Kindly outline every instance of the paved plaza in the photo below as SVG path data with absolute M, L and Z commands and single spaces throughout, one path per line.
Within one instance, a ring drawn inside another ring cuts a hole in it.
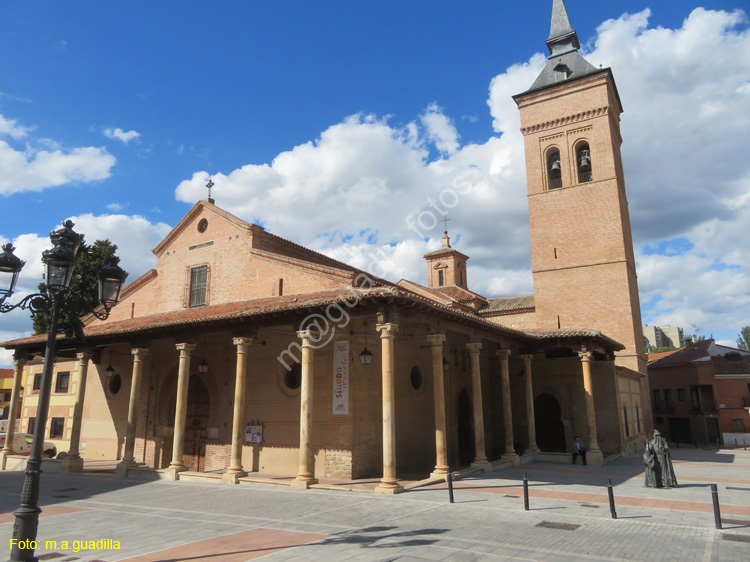
M 44 510 L 40 519 L 37 554 L 41 560 L 74 561 L 176 562 L 181 561 L 237 562 L 262 558 L 266 562 L 323 560 L 330 562 L 350 560 L 414 562 L 424 560 L 481 561 L 704 561 L 737 562 L 750 560 L 750 451 L 673 449 L 674 466 L 681 487 L 669 490 L 644 488 L 641 463 L 638 457 L 621 457 L 602 467 L 537 463 L 464 478 L 454 483 L 455 503 L 450 504 L 446 483 L 416 488 L 399 495 L 385 496 L 369 492 L 324 489 L 298 490 L 287 487 L 256 484 L 225 485 L 210 480 L 173 482 L 93 473 L 71 475 L 43 473 L 40 503 Z M 8 559 L 14 509 L 18 506 L 23 472 L 1 472 L 0 477 L 0 528 L 6 540 L 0 543 L 0 557 Z M 718 484 L 724 530 L 715 529 L 710 483 Z M 613 482 L 617 519 L 611 517 L 607 493 L 607 479 Z M 522 481 L 524 473 L 528 473 L 530 510 L 524 510 Z M 85 541 L 95 548 L 75 551 Z

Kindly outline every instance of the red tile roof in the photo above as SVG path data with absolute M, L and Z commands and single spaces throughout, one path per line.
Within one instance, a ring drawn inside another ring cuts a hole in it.
M 534 294 L 527 295 L 492 298 L 487 299 L 488 305 L 484 308 L 478 310 L 478 314 L 485 316 L 494 316 L 510 314 L 516 314 L 526 312 L 533 312 L 535 308 Z
M 6 378 L 13 377 L 14 373 L 14 369 L 2 368 L 0 368 L 0 378 Z

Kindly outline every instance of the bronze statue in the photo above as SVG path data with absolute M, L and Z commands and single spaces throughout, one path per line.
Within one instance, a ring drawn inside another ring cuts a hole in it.
M 647 445 L 643 457 L 645 471 L 644 480 L 645 487 L 662 488 L 668 488 L 677 487 L 678 485 L 672 464 L 668 445 L 658 430 L 654 430 L 654 437 Z

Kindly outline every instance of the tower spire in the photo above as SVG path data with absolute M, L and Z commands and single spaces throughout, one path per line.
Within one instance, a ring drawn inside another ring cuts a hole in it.
M 572 30 L 564 0 L 553 0 L 550 33 L 549 37 L 546 41 L 550 53 L 547 64 L 528 91 L 535 90 L 596 73 L 596 69 L 579 54 L 580 44 L 576 31 Z
M 549 58 L 579 49 L 580 45 L 577 34 L 571 27 L 564 0 L 553 0 L 553 5 L 550 30 L 550 35 L 546 42 L 551 54 Z

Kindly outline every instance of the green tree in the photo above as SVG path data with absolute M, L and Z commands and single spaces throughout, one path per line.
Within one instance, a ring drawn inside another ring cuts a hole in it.
M 737 341 L 737 345 L 740 350 L 750 351 L 750 326 L 743 326 L 738 336 Z
M 92 308 L 99 306 L 97 272 L 108 263 L 110 257 L 114 255 L 118 247 L 107 240 L 96 240 L 93 245 L 81 244 L 71 280 L 71 291 L 70 302 L 80 298 Z M 33 325 L 35 334 L 44 334 L 48 332 L 50 324 L 50 311 L 49 307 L 44 307 L 34 316 Z M 76 313 L 68 309 L 63 309 L 60 314 L 60 322 L 71 324 L 76 317 Z M 47 286 L 42 282 L 38 287 L 40 291 Z

